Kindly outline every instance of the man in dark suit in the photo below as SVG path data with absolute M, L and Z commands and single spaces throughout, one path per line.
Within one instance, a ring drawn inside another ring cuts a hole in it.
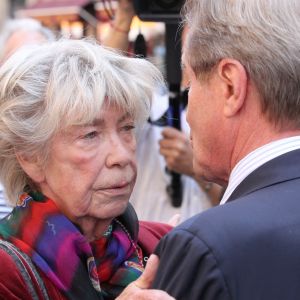
M 184 14 L 189 30 L 183 53 L 183 63 L 189 75 L 190 85 L 187 119 L 191 129 L 191 140 L 193 148 L 195 173 L 207 180 L 228 185 L 220 205 L 194 217 L 176 228 L 161 241 L 156 252 L 161 260 L 152 287 L 164 290 L 178 300 L 228 300 L 289 300 L 300 299 L 300 1 L 258 0 L 188 0 L 185 6 Z M 145 295 L 145 300 L 152 290 L 140 291 L 138 287 L 145 288 L 138 282 L 129 288 L 132 292 L 126 299 L 135 299 L 135 294 Z

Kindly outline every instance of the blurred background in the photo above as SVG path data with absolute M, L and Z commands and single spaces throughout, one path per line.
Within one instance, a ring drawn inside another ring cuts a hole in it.
M 1 15 L 12 18 L 32 18 L 38 20 L 45 26 L 62 35 L 77 39 L 88 36 L 92 36 L 101 42 L 109 30 L 111 21 L 113 17 L 119 1 L 111 0 L 1 0 L 2 4 Z M 142 22 L 137 16 L 133 20 L 129 34 L 130 46 L 128 50 L 131 51 L 134 42 L 139 33 L 142 33 L 147 43 L 147 55 L 149 59 L 162 68 L 161 72 L 166 72 L 163 68 L 163 64 L 165 53 L 164 39 L 165 29 L 164 23 L 160 22 Z

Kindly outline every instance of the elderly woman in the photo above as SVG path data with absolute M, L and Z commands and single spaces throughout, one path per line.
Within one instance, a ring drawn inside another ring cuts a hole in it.
M 10 202 L 16 206 L 12 213 L 0 221 L 0 298 L 9 299 L 113 299 L 132 281 L 139 277 L 144 267 L 144 257 L 148 255 L 146 247 L 153 239 L 149 231 L 143 228 L 144 235 L 138 241 L 138 222 L 134 211 L 128 203 L 136 178 L 135 147 L 135 128 L 148 118 L 152 89 L 161 79 L 159 72 L 148 62 L 140 59 L 128 58 L 91 42 L 63 40 L 48 44 L 22 49 L 11 56 L 0 69 L 0 178 Z M 170 228 L 157 224 L 160 236 Z

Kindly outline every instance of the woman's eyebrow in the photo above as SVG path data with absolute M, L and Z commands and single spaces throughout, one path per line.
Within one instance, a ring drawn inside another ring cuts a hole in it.
M 86 124 L 85 126 L 104 126 L 105 124 L 105 120 L 106 122 L 105 118 L 103 118 L 99 117 L 101 118 L 97 118 L 93 120 L 90 124 Z M 121 123 L 126 120 L 126 119 L 131 118 L 131 114 L 129 112 L 125 112 L 117 121 L 117 123 Z

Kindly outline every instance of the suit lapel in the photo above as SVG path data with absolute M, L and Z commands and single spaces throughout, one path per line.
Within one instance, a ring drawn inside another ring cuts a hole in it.
M 300 177 L 300 150 L 294 150 L 275 158 L 268 162 L 264 164 L 247 176 L 237 187 L 229 198 L 227 202 L 232 201 L 238 198 L 268 186 L 295 179 Z

